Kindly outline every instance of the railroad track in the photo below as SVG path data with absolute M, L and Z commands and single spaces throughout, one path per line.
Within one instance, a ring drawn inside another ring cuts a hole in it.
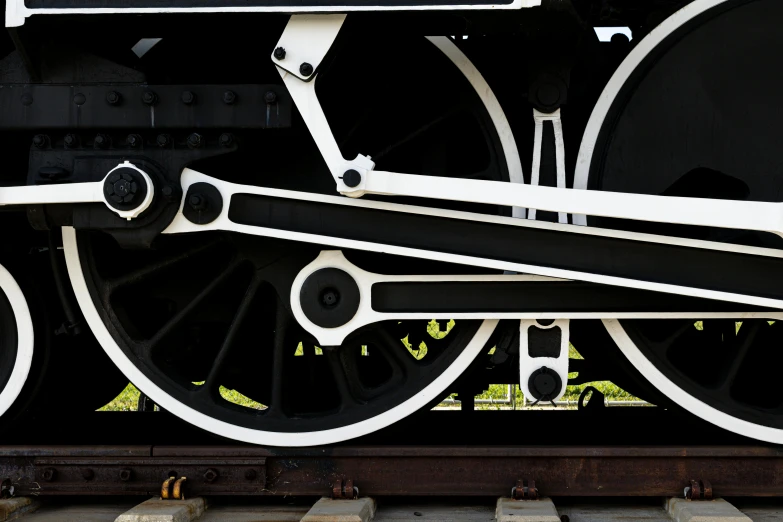
M 350 443 L 310 448 L 277 448 L 235 444 L 197 430 L 166 412 L 67 414 L 27 419 L 0 436 L 0 478 L 8 495 L 13 487 L 14 505 L 32 510 L 22 518 L 34 522 L 68 520 L 113 520 L 152 498 L 160 498 L 165 480 L 171 496 L 177 479 L 186 500 L 147 504 L 144 509 L 199 511 L 200 502 L 209 507 L 200 520 L 263 521 L 302 520 L 321 497 L 352 497 L 355 486 L 360 502 L 377 501 L 376 520 L 495 520 L 498 498 L 510 497 L 515 486 L 520 496 L 554 500 L 508 501 L 505 522 L 540 520 L 600 521 L 609 520 L 691 520 L 675 513 L 674 507 L 732 513 L 740 518 L 708 518 L 703 521 L 749 520 L 733 511 L 736 507 L 751 520 L 783 520 L 783 515 L 775 504 L 783 494 L 783 449 L 754 443 L 672 410 L 657 408 L 608 408 L 591 411 L 522 411 L 515 414 L 517 430 L 508 430 L 509 412 L 477 411 L 431 411 Z M 357 501 L 343 498 L 335 501 L 338 508 L 357 511 L 349 520 L 363 520 Z M 684 502 L 684 493 L 694 482 L 706 500 Z M 547 518 L 513 518 L 530 514 L 522 509 L 543 509 Z M 448 440 L 448 444 L 428 445 L 420 441 Z M 492 444 L 481 443 L 491 434 Z
M 783 519 L 783 508 L 762 500 L 732 499 L 694 502 L 679 498 L 631 498 L 595 501 L 560 498 L 523 501 L 506 498 L 481 498 L 468 501 L 419 498 L 362 497 L 355 500 L 314 499 L 310 497 L 279 499 L 256 499 L 246 502 L 217 497 L 196 497 L 181 501 L 163 501 L 156 498 L 142 501 L 131 498 L 92 499 L 74 498 L 39 499 L 26 497 L 0 501 L 0 520 L 22 520 L 26 522 L 50 522 L 59 521 L 104 522 L 161 521 L 166 520 L 210 522 L 288 522 L 363 521 L 470 522 L 621 522 L 635 521 L 654 522 L 687 521 L 714 522 L 771 522 Z
M 0 447 L 0 477 L 6 478 L 19 496 L 106 495 L 160 495 L 161 485 L 168 477 L 188 477 L 184 486 L 190 496 L 228 495 L 237 496 L 322 496 L 347 483 L 369 496 L 437 496 L 479 497 L 505 495 L 521 482 L 533 481 L 542 495 L 557 497 L 680 496 L 693 480 L 703 480 L 716 496 L 775 497 L 783 493 L 783 449 L 750 446 L 630 447 L 573 446 L 351 446 L 287 449 L 240 446 L 12 446 Z

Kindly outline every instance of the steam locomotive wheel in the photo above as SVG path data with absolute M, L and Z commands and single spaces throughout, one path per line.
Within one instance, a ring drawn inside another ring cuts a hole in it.
M 429 321 L 383 322 L 358 330 L 339 347 L 320 347 L 296 322 L 284 300 L 291 293 L 269 266 L 295 267 L 298 260 L 313 261 L 320 250 L 316 246 L 226 233 L 159 237 L 152 250 L 124 251 L 106 234 L 78 231 L 65 227 L 63 239 L 70 279 L 86 320 L 108 354 L 128 378 L 159 405 L 195 425 L 225 437 L 253 443 L 280 446 L 305 446 L 346 440 L 380 429 L 437 400 L 488 343 L 498 321 L 460 321 L 434 336 Z M 329 117 L 329 100 L 341 100 L 334 131 L 347 158 L 353 148 L 371 152 L 378 167 L 445 176 L 455 170 L 467 177 L 509 181 L 509 173 L 522 174 L 509 126 L 492 92 L 471 63 L 448 38 L 439 38 L 389 45 L 380 38 L 378 48 L 364 42 L 341 51 L 316 85 Z M 466 273 L 472 269 L 413 259 L 347 251 L 344 255 L 361 268 L 382 273 Z M 356 84 L 339 81 L 342 61 L 363 61 L 365 53 L 385 63 L 381 93 L 356 97 L 344 91 Z M 328 173 L 295 179 L 303 171 L 290 166 L 302 154 L 286 159 L 285 187 L 311 191 L 330 178 Z M 391 118 L 389 99 L 406 89 L 409 77 L 430 78 L 405 105 L 409 118 Z M 411 64 L 401 45 L 420 58 Z M 510 214 L 510 209 L 493 208 L 488 211 Z M 446 143 L 455 148 L 443 155 Z M 345 100 L 355 100 L 353 112 Z
M 0 417 L 4 414 L 15 402 L 24 388 L 33 362 L 34 344 L 33 324 L 27 302 L 21 289 L 8 270 L 0 265 Z
M 634 48 L 608 85 L 588 124 L 577 164 L 574 188 L 677 196 L 764 201 L 780 201 L 779 144 L 783 138 L 783 105 L 777 88 L 783 76 L 780 70 L 766 65 L 783 50 L 783 34 L 778 30 L 783 17 L 783 4 L 774 0 L 696 0 L 656 28 Z M 741 321 L 696 317 L 692 319 L 607 320 L 603 323 L 620 349 L 640 372 L 674 403 L 725 429 L 760 440 L 783 443 L 783 400 L 777 390 L 778 371 L 783 361 L 779 347 L 783 339 L 783 324 L 765 320 Z M 781 238 L 767 234 L 731 230 L 632 223 L 596 217 L 574 216 L 575 223 L 781 249 Z

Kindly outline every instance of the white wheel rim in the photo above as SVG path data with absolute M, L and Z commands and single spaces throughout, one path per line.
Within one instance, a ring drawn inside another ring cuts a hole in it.
M 13 369 L 8 382 L 0 391 L 0 417 L 7 411 L 18 397 L 28 377 L 32 362 L 34 345 L 34 336 L 32 320 L 26 300 L 19 286 L 11 274 L 4 267 L 0 266 L 0 288 L 5 294 L 9 301 L 14 314 L 17 331 L 17 352 Z
M 183 404 L 160 388 L 138 369 L 117 344 L 102 321 L 88 290 L 81 266 L 76 238 L 76 231 L 71 227 L 63 227 L 63 242 L 69 276 L 78 302 L 88 324 L 103 348 L 126 377 L 156 403 L 168 411 L 192 424 L 216 434 L 236 440 L 256 444 L 278 446 L 308 446 L 334 443 L 358 437 L 376 431 L 402 419 L 433 401 L 468 367 L 486 344 L 497 325 L 498 320 L 485 320 L 462 352 L 446 370 L 416 395 L 379 415 L 360 422 L 334 429 L 308 432 L 278 432 L 255 430 L 227 423 L 208 416 Z M 521 162 L 508 121 L 490 87 L 469 59 L 446 37 L 428 37 L 463 73 L 483 102 L 497 131 L 508 167 L 511 182 L 522 182 Z
M 774 443 L 783 443 L 783 430 L 755 424 L 733 417 L 710 406 L 691 395 L 675 384 L 656 368 L 641 352 L 627 334 L 618 320 L 607 319 L 602 321 L 609 333 L 619 348 L 639 372 L 653 385 L 675 403 L 705 420 L 732 432 L 759 440 Z
M 729 0 L 696 0 L 675 13 L 652 31 L 637 45 L 619 67 L 605 88 L 596 105 L 587 126 L 579 152 L 575 172 L 574 189 L 587 189 L 592 158 L 599 134 L 609 111 L 622 87 L 642 60 L 673 32 L 697 16 L 712 8 L 724 3 Z M 647 380 L 673 402 L 709 422 L 737 434 L 772 443 L 783 443 L 783 430 L 751 423 L 729 415 L 714 408 L 694 397 L 675 384 L 660 371 L 646 358 L 627 334 L 618 320 L 606 319 L 602 321 L 616 344 L 631 363 Z M 573 215 L 574 224 L 586 225 L 586 215 Z

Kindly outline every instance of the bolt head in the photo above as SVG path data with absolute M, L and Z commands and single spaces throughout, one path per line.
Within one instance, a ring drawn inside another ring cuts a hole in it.
M 106 100 L 110 105 L 114 105 L 118 104 L 121 100 L 121 94 L 116 91 L 109 91 L 106 95 Z
M 130 147 L 135 148 L 141 145 L 141 137 L 135 134 L 130 134 L 127 138 L 127 142 Z
M 207 200 L 203 195 L 199 194 L 192 194 L 188 199 L 188 203 L 190 207 L 194 210 L 199 211 L 207 209 Z
M 342 178 L 344 184 L 351 188 L 355 188 L 361 183 L 362 179 L 361 174 L 357 171 L 353 169 L 348 169 L 344 174 Z
M 257 473 L 255 470 L 251 469 L 245 472 L 245 479 L 248 480 L 255 480 L 257 477 Z
M 328 288 L 322 292 L 321 297 L 321 301 L 324 307 L 330 309 L 336 307 L 340 300 L 340 294 L 336 289 L 332 288 Z
M 277 60 L 281 60 L 285 59 L 286 55 L 286 50 L 282 47 L 277 47 L 274 51 L 274 56 Z
M 76 145 L 77 143 L 77 139 L 75 135 L 73 134 L 67 134 L 64 139 L 65 146 L 68 147 L 72 147 Z
M 118 203 L 128 203 L 132 202 L 138 190 L 138 186 L 131 176 L 125 173 L 119 174 L 114 173 L 107 181 L 111 185 L 108 190 L 107 195 L 109 198 Z
M 264 99 L 267 104 L 272 104 L 276 102 L 277 100 L 277 94 L 273 91 L 267 91 L 264 96 Z
M 154 92 L 150 91 L 145 91 L 142 96 L 142 99 L 143 103 L 150 106 L 155 104 L 157 100 L 157 96 Z
M 193 133 L 188 137 L 187 142 L 188 146 L 192 148 L 197 148 L 201 146 L 203 141 L 202 136 L 197 133 Z
M 219 144 L 224 147 L 227 147 L 233 144 L 234 138 L 232 134 L 228 133 L 222 133 L 219 138 Z
M 165 197 L 169 197 L 173 195 L 173 188 L 170 186 L 164 186 L 161 190 L 162 195 Z
M 45 135 L 41 134 L 40 134 L 33 136 L 33 145 L 37 148 L 43 148 L 46 144 L 47 140 Z
M 133 473 L 132 470 L 128 469 L 124 469 L 120 471 L 120 480 L 123 481 L 129 481 L 132 477 Z
M 193 92 L 189 91 L 184 91 L 181 95 L 181 100 L 184 104 L 188 105 L 192 104 L 195 100 L 195 95 Z
M 529 390 L 535 399 L 547 401 L 553 400 L 560 390 L 562 383 L 560 378 L 556 372 L 548 367 L 543 366 L 531 373 L 528 383 Z
M 43 479 L 46 481 L 52 481 L 56 478 L 57 474 L 57 473 L 56 469 L 52 468 L 46 468 L 43 472 Z
M 156 142 L 158 146 L 163 147 L 164 147 L 170 144 L 170 136 L 167 134 L 159 134 L 156 138 Z
M 73 100 L 74 104 L 80 106 L 86 103 L 86 96 L 82 93 L 78 93 L 74 95 Z
M 94 146 L 97 148 L 103 148 L 107 146 L 108 144 L 108 140 L 104 135 L 100 134 L 95 136 L 94 142 Z
M 210 468 L 205 472 L 204 477 L 205 481 L 208 482 L 214 482 L 218 477 L 219 476 L 217 470 Z
M 312 65 L 306 62 L 305 62 L 300 65 L 300 69 L 299 70 L 301 75 L 307 77 L 308 77 L 313 74 L 313 70 L 314 70 Z
M 124 179 L 120 179 L 120 180 L 114 183 L 113 188 L 115 194 L 121 197 L 124 197 L 131 193 L 131 182 Z
M 237 96 L 233 91 L 228 90 L 223 93 L 223 100 L 225 104 L 231 104 L 235 103 Z

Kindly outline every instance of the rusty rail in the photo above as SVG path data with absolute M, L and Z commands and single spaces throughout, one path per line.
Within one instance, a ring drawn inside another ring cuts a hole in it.
M 9 479 L 17 495 L 160 495 L 161 484 L 169 477 L 188 476 L 189 495 L 330 495 L 335 483 L 351 479 L 364 495 L 392 496 L 396 495 L 505 496 L 521 479 L 532 480 L 542 496 L 681 496 L 692 480 L 708 480 L 716 496 L 783 496 L 783 449 L 751 446 L 691 447 L 612 447 L 412 446 L 390 447 L 354 446 L 293 449 L 234 446 L 96 446 L 0 446 L 0 480 Z

